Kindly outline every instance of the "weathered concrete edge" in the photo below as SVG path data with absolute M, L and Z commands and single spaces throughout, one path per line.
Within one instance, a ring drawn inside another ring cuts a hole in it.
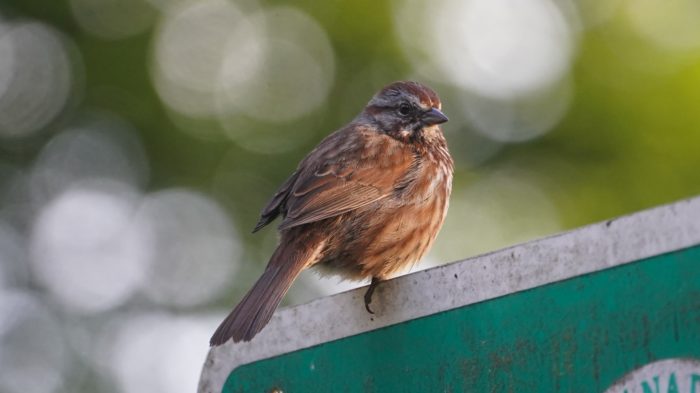
M 199 393 L 220 393 L 226 379 L 232 370 L 240 365 L 421 317 L 593 272 L 634 261 L 700 244 L 700 197 L 695 197 L 571 231 L 457 262 L 402 276 L 379 286 L 373 300 L 374 317 L 365 311 L 362 299 L 365 289 L 361 288 L 316 300 L 304 305 L 279 310 L 265 329 L 252 342 L 235 344 L 230 343 L 211 349 L 204 364 L 199 386 Z

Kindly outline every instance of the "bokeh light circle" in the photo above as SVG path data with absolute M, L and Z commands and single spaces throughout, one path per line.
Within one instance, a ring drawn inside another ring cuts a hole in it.
M 68 103 L 70 95 L 74 92 L 75 77 L 73 64 L 77 61 L 76 52 L 66 38 L 55 30 L 42 23 L 25 21 L 0 24 L 0 137 L 13 138 L 30 136 L 45 127 L 58 116 Z
M 154 38 L 152 76 L 157 91 L 162 100 L 174 111 L 189 116 L 214 116 L 216 109 L 216 97 L 220 87 L 220 76 L 222 64 L 227 53 L 229 42 L 236 37 L 237 31 L 247 26 L 246 15 L 231 2 L 224 0 L 206 0 L 194 2 L 184 2 L 168 8 L 164 13 Z
M 410 1 L 400 2 L 398 6 L 406 8 L 397 12 L 396 27 L 405 49 L 406 56 L 415 66 L 417 72 L 428 78 L 456 85 L 487 97 L 502 98 L 520 95 L 552 83 L 566 75 L 570 66 L 575 36 L 564 14 L 551 0 L 449 0 L 439 4 L 428 2 Z
M 505 143 L 522 142 L 541 136 L 556 126 L 568 111 L 573 95 L 573 90 L 570 79 L 566 79 L 560 82 L 531 93 L 523 98 L 515 97 L 504 99 L 493 99 L 466 93 L 460 97 L 460 103 L 467 120 L 476 131 L 492 140 Z
M 145 151 L 134 129 L 127 123 L 118 117 L 106 114 L 90 115 L 86 120 L 57 134 L 44 146 L 34 164 L 30 180 L 33 199 L 38 204 L 44 203 L 75 183 L 88 179 L 109 179 L 140 188 L 147 183 L 150 171 Z
M 59 195 L 42 209 L 36 221 L 31 238 L 30 249 L 33 270 L 38 281 L 51 295 L 68 309 L 78 312 L 95 312 L 104 311 L 124 303 L 140 285 L 144 278 L 151 252 L 151 242 L 147 233 L 132 223 L 139 201 L 139 195 L 127 186 L 116 182 L 94 181 L 75 185 Z
M 111 378 L 116 384 L 120 392 L 128 393 L 137 392 L 164 393 L 188 393 L 196 391 L 200 371 L 208 350 L 207 342 L 219 319 L 208 316 L 175 317 L 171 315 L 158 313 L 123 316 L 106 331 L 100 347 L 103 354 L 107 355 L 106 361 Z
M 240 244 L 226 212 L 218 205 L 204 195 L 183 189 L 171 189 L 148 195 L 139 211 L 138 217 L 139 227 L 148 228 L 154 251 L 144 291 L 150 298 L 158 303 L 179 306 L 192 306 L 211 301 L 230 285 L 239 262 Z
M 251 24 L 263 28 L 247 30 L 251 33 L 262 32 L 263 36 L 240 37 L 231 41 L 222 72 L 222 83 L 224 87 L 223 110 L 227 111 L 231 106 L 246 115 L 265 122 L 285 122 L 296 119 L 323 105 L 332 85 L 335 72 L 334 53 L 326 32 L 319 24 L 302 11 L 289 7 L 277 7 L 262 11 L 250 17 Z M 261 56 L 260 60 L 252 62 L 249 57 Z

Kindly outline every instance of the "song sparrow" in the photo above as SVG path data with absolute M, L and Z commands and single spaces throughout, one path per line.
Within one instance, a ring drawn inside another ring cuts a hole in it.
M 232 338 L 234 342 L 250 340 L 268 323 L 276 308 L 298 274 L 305 268 L 316 266 L 326 272 L 357 280 L 373 278 L 365 297 L 365 306 L 369 313 L 372 294 L 378 283 L 419 260 L 430 248 L 445 218 L 452 183 L 453 163 L 439 125 L 449 119 L 441 112 L 441 102 L 434 91 L 420 83 L 403 81 L 390 84 L 374 96 L 363 111 L 349 124 L 325 138 L 299 165 L 296 170 L 283 184 L 262 211 L 260 219 L 253 232 L 257 231 L 281 214 L 280 241 L 261 277 L 217 329 L 210 341 L 210 345 L 219 345 Z

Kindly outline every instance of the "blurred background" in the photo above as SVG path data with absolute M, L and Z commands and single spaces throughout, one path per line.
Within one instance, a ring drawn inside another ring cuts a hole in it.
M 320 139 L 355 116 L 378 88 L 396 79 L 416 79 L 438 90 L 450 121 L 444 128 L 457 167 L 449 217 L 432 252 L 416 269 L 453 261 L 700 193 L 700 2 L 694 0 L 457 0 L 333 1 L 178 0 L 3 0 L 0 4 L 0 393 L 94 392 L 194 392 L 211 332 L 262 270 L 277 241 L 274 225 L 253 236 L 250 232 L 263 205 L 301 159 Z M 284 300 L 292 305 L 364 284 L 319 278 L 307 271 Z

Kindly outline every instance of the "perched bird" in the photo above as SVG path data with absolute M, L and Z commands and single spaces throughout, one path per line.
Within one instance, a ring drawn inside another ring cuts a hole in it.
M 386 86 L 373 97 L 361 113 L 350 123 L 327 137 L 301 161 L 294 173 L 285 181 L 262 211 L 260 220 L 252 232 L 257 231 L 281 215 L 280 240 L 263 274 L 241 301 L 219 326 L 210 341 L 210 345 L 220 345 L 231 339 L 235 342 L 251 340 L 269 321 L 283 297 L 302 270 L 314 266 L 326 273 L 336 274 L 349 279 L 373 279 L 363 300 L 369 313 L 372 294 L 378 283 L 413 265 L 429 250 L 445 218 L 451 191 L 453 163 L 439 125 L 449 120 L 441 111 L 441 102 L 433 90 L 417 82 L 401 81 Z

